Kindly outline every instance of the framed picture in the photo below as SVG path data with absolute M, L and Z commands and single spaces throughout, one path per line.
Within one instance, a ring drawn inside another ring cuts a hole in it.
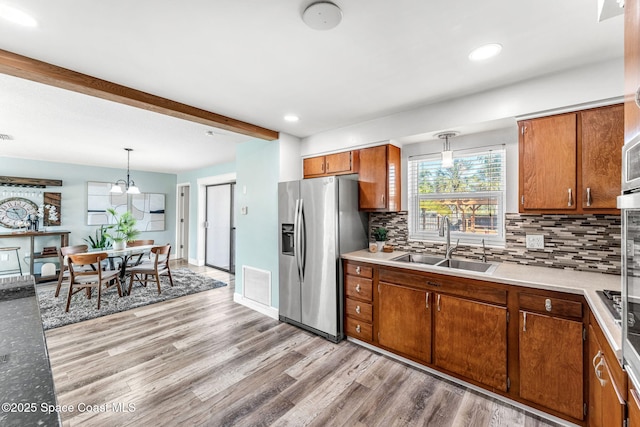
M 126 193 L 120 194 L 114 193 L 110 193 L 111 183 L 105 182 L 95 182 L 89 181 L 87 184 L 87 225 L 104 225 L 109 224 L 112 219 L 111 215 L 108 214 L 107 209 L 112 208 L 119 212 L 125 212 L 128 208 L 128 198 Z
M 141 231 L 161 231 L 165 229 L 165 195 L 158 193 L 143 193 L 136 195 L 131 195 L 131 208 L 130 210 L 137 221 L 136 228 Z
M 44 226 L 57 226 L 61 225 L 61 193 L 43 192 L 43 205 L 44 210 L 43 223 Z

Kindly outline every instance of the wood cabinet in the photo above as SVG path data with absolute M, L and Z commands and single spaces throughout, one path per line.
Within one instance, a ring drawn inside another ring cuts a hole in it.
M 378 282 L 378 307 L 379 307 L 377 340 L 379 345 L 413 359 L 429 363 L 431 362 L 431 313 L 430 292 L 385 282 Z
M 637 103 L 638 95 L 640 92 L 640 0 L 625 0 L 624 25 L 624 106 L 625 144 L 640 134 L 640 108 Z
M 583 322 L 565 319 L 527 311 L 519 310 L 519 394 L 521 398 L 579 420 L 584 419 L 583 374 Z
M 437 293 L 435 297 L 434 326 L 434 361 L 435 365 L 448 371 L 454 372 L 496 390 L 507 391 L 507 308 Z
M 627 415 L 628 419 L 627 427 L 640 427 L 640 395 L 637 390 L 637 387 L 630 380 L 628 383 L 628 392 L 627 411 Z
M 303 159 L 303 174 L 304 178 L 310 178 L 324 176 L 358 173 L 359 150 L 343 152 Z
M 359 153 L 360 162 L 359 171 L 359 209 L 367 211 L 384 211 L 395 212 L 401 210 L 401 183 L 400 148 L 389 144 L 369 148 L 361 149 Z
M 519 122 L 520 134 L 520 157 L 519 172 L 520 212 L 561 212 L 570 213 L 597 212 L 608 213 L 616 211 L 616 196 L 620 194 L 621 158 L 621 149 L 624 139 L 623 106 L 618 104 L 599 108 L 527 120 Z
M 589 396 L 588 425 L 592 427 L 622 426 L 625 418 L 626 380 L 625 374 L 598 326 L 593 320 L 590 321 L 588 338 L 589 358 L 591 365 L 586 367 L 589 371 Z
M 345 330 L 347 335 L 368 342 L 373 342 L 373 267 L 354 263 L 345 263 L 345 292 L 346 296 L 345 305 Z

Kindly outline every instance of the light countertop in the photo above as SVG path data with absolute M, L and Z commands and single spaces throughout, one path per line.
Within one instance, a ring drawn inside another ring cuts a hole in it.
M 621 277 L 616 275 L 521 265 L 512 263 L 495 263 L 499 265 L 491 274 L 433 266 L 425 264 L 401 262 L 392 260 L 408 253 L 400 251 L 371 253 L 367 250 L 361 250 L 341 255 L 343 259 L 408 269 L 422 271 L 518 286 L 583 295 L 620 363 L 622 359 L 622 334 L 621 327 L 616 321 L 595 291 L 604 289 L 621 290 Z

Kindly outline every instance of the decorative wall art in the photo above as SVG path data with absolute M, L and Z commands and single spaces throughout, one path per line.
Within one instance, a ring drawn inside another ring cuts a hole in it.
M 43 216 L 42 218 L 44 226 L 57 226 L 61 225 L 61 193 L 44 192 L 43 197 Z
M 131 195 L 131 211 L 134 217 L 137 221 L 136 228 L 141 231 L 161 231 L 165 229 L 165 195 L 158 193 L 143 193 Z
M 130 195 L 125 192 L 121 194 L 110 192 L 112 184 L 107 182 L 93 182 L 89 181 L 87 184 L 87 225 L 106 225 L 114 221 L 106 210 L 112 208 L 120 214 L 130 210 L 137 222 L 136 229 L 143 231 L 161 231 L 165 229 L 165 195 L 160 193 L 150 193 L 132 194 Z

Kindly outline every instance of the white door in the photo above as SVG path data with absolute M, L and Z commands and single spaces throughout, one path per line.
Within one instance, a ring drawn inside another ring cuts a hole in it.
M 233 262 L 233 238 L 234 234 L 233 225 L 233 197 L 234 183 L 206 186 L 206 218 L 205 249 L 205 265 L 227 271 L 233 271 L 234 267 Z

